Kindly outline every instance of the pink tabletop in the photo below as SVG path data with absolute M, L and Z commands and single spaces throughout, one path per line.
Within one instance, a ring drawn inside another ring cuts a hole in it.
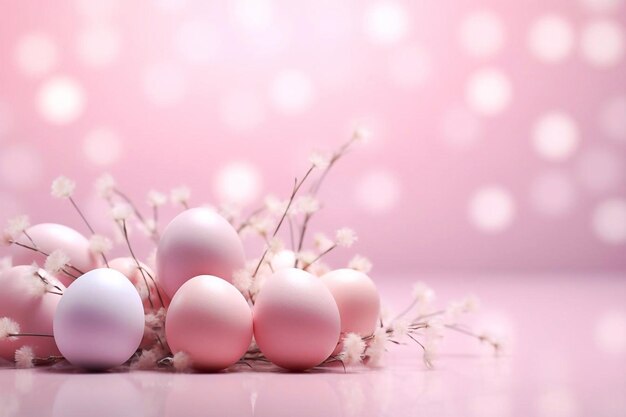
M 251 372 L 246 366 L 218 374 L 179 374 L 164 372 L 118 370 L 99 374 L 80 373 L 66 366 L 15 371 L 4 364 L 0 370 L 0 416 L 11 416 L 326 416 L 499 416 L 626 416 L 626 349 L 625 318 L 626 282 L 623 276 L 500 276 L 491 277 L 425 277 L 438 291 L 438 300 L 457 297 L 471 291 L 482 297 L 483 309 L 474 315 L 473 326 L 508 336 L 507 354 L 496 358 L 485 347 L 456 334 L 447 335 L 433 370 L 425 369 L 417 346 L 407 345 L 391 350 L 386 367 L 379 369 L 349 369 L 346 373 L 339 367 L 300 373 L 287 373 L 274 368 Z M 392 287 L 379 280 L 389 310 L 398 310 L 408 301 L 410 281 L 397 276 Z

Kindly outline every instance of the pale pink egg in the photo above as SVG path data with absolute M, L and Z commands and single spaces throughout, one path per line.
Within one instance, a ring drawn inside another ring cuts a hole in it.
M 320 278 L 330 291 L 335 299 L 339 310 L 341 321 L 341 333 L 355 333 L 365 337 L 373 334 L 378 324 L 380 313 L 380 297 L 377 289 L 374 283 L 367 275 L 362 272 L 351 269 L 339 269 L 327 273 Z
M 89 242 L 87 238 L 75 230 L 64 225 L 49 223 L 44 223 L 31 226 L 25 231 L 33 240 L 37 248 L 44 252 L 49 254 L 55 250 L 61 250 L 69 257 L 71 265 L 77 268 L 84 273 L 98 267 L 97 260 L 90 250 Z M 46 257 L 40 253 L 16 245 L 12 245 L 13 263 L 17 265 L 28 265 L 34 262 L 43 267 Z M 74 278 L 62 272 L 55 276 L 60 281 L 67 287 L 74 281 Z M 23 233 L 17 241 L 22 244 L 32 246 L 32 242 Z M 75 275 L 80 274 L 70 269 L 68 270 Z
M 140 262 L 141 267 L 144 269 L 145 279 L 135 261 L 132 257 L 120 257 L 108 261 L 109 267 L 121 273 L 128 278 L 135 287 L 142 298 L 145 310 L 157 310 L 162 307 L 168 307 L 170 299 L 163 290 L 155 285 L 156 279 L 155 273 L 147 266 L 144 263 Z
M 40 278 L 35 275 L 33 267 L 21 265 L 10 268 L 0 274 L 0 317 L 8 317 L 19 324 L 21 333 L 32 333 L 52 335 L 54 314 L 61 297 L 60 295 L 42 291 Z M 0 341 L 0 357 L 13 361 L 15 350 L 25 345 L 32 347 L 36 357 L 46 357 L 52 355 L 59 355 L 59 351 L 52 337 L 23 336 L 13 341 L 7 339 Z M 38 271 L 49 281 L 51 290 L 60 291 L 53 286 L 59 287 L 61 293 L 65 290 L 64 286 L 53 277 L 46 274 L 42 269 Z
M 173 353 L 182 352 L 188 354 L 194 367 L 201 370 L 214 371 L 223 369 L 237 362 L 246 352 L 252 339 L 253 329 L 251 309 L 243 296 L 233 285 L 218 277 L 205 275 L 192 278 L 182 285 L 172 299 L 166 318 L 166 335 L 168 343 Z
M 256 342 L 265 356 L 276 365 L 293 370 L 304 370 L 318 365 L 330 356 L 337 344 L 340 334 L 340 317 L 337 305 L 330 291 L 316 276 L 299 269 L 291 268 L 278 271 L 267 279 L 255 302 L 254 311 L 254 333 Z
M 61 298 L 54 317 L 53 326 L 54 335 L 58 348 L 66 359 L 75 366 L 93 370 L 103 370 L 121 365 L 131 358 L 139 346 L 143 336 L 145 323 L 143 304 L 138 292 L 128 279 L 119 272 L 108 268 L 99 268 L 86 273 L 74 281 L 73 285 L 67 288 Z
M 159 242 L 157 254 L 157 269 L 159 281 L 167 295 L 171 298 L 182 284 L 193 277 L 201 275 L 211 275 L 219 277 L 231 282 L 233 273 L 244 267 L 244 252 L 242 243 L 235 229 L 222 217 L 213 210 L 206 208 L 194 208 L 185 211 L 174 218 L 165 229 Z

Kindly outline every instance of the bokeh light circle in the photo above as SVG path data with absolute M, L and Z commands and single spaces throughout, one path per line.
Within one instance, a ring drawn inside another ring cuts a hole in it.
M 490 10 L 478 10 L 466 15 L 460 26 L 459 33 L 459 40 L 465 52 L 471 56 L 483 58 L 491 57 L 501 50 L 505 42 L 505 26 L 500 17 L 494 12 Z
M 600 126 L 606 136 L 613 139 L 626 143 L 626 96 L 618 96 L 607 100 L 602 107 L 599 117 Z
M 357 184 L 355 191 L 355 197 L 357 205 L 367 211 L 374 213 L 383 213 L 391 210 L 396 207 L 400 199 L 402 187 L 398 178 L 390 171 L 382 169 L 377 169 L 362 176 Z
M 483 68 L 471 74 L 466 84 L 465 95 L 469 107 L 478 113 L 487 116 L 493 116 L 499 114 L 507 108 L 512 98 L 512 86 L 508 76 L 501 70 L 494 68 Z
M 292 69 L 287 69 L 278 73 L 270 85 L 270 98 L 275 108 L 284 113 L 291 114 L 299 113 L 307 109 L 312 103 L 314 96 L 314 86 L 312 81 L 307 75 L 300 71 Z
M 579 130 L 576 121 L 567 113 L 560 111 L 552 111 L 540 117 L 533 126 L 532 137 L 532 144 L 537 154 L 546 159 L 558 161 L 567 159 L 574 153 L 580 143 Z
M 609 244 L 622 244 L 626 243 L 626 199 L 622 198 L 612 198 L 603 201 L 597 205 L 592 214 L 592 229 L 596 236 L 602 241 Z
M 115 62 L 119 55 L 122 41 L 119 33 L 115 28 L 105 25 L 100 24 L 91 26 L 78 34 L 76 41 L 76 46 L 78 55 L 82 62 L 91 67 L 103 67 L 111 64 Z
M 482 187 L 475 191 L 469 202 L 468 213 L 471 224 L 479 230 L 486 233 L 500 233 L 507 229 L 512 223 L 514 219 L 516 211 L 515 203 L 513 197 L 507 189 L 499 185 L 488 185 Z
M 257 169 L 252 165 L 246 162 L 231 162 L 219 170 L 215 178 L 214 185 L 215 192 L 220 202 L 240 206 L 245 206 L 255 201 L 258 197 L 261 191 L 262 181 L 261 175 Z
M 33 32 L 22 36 L 17 42 L 15 54 L 15 60 L 20 71 L 27 76 L 39 76 L 47 74 L 57 66 L 59 57 L 58 49 L 53 39 L 45 33 L 39 32 Z
M 68 76 L 56 76 L 45 81 L 39 90 L 36 98 L 37 108 L 42 117 L 49 123 L 59 125 L 65 125 L 73 122 L 81 116 L 84 110 L 86 100 L 83 88 L 76 80 Z
M 541 174 L 534 179 L 530 187 L 530 202 L 532 207 L 539 213 L 547 216 L 554 217 L 568 213 L 574 206 L 576 199 L 576 188 L 571 178 L 561 171 L 549 171 Z
M 545 63 L 554 63 L 562 61 L 569 56 L 573 48 L 575 39 L 574 35 L 574 31 L 570 22 L 560 15 L 552 14 L 548 14 L 536 18 L 531 24 L 527 40 L 528 47 L 533 56 Z
M 619 24 L 611 20 L 605 19 L 599 19 L 589 23 L 584 27 L 582 31 L 580 44 L 582 56 L 589 64 L 601 68 L 614 66 L 622 60 L 624 53 L 625 46 L 624 41 L 624 32 Z
M 385 45 L 393 44 L 398 42 L 406 36 L 409 30 L 409 18 L 407 12 L 400 3 L 393 1 L 382 1 L 371 4 L 366 10 L 364 23 L 365 27 L 365 32 L 369 38 L 374 44 Z
M 85 137 L 83 143 L 83 152 L 89 162 L 98 166 L 107 166 L 113 164 L 118 161 L 122 153 L 122 142 L 119 136 L 112 129 L 105 127 L 100 127 L 90 131 Z

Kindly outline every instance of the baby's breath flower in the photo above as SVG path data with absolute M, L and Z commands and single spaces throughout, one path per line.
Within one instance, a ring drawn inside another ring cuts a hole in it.
M 44 269 L 49 275 L 54 275 L 60 272 L 70 261 L 69 256 L 60 249 L 56 249 L 48 255 L 45 261 L 44 265 Z
M 408 334 L 409 330 L 409 327 L 410 323 L 406 320 L 402 319 L 398 319 L 393 322 L 391 326 L 393 336 L 399 339 L 403 337 Z
M 124 221 L 128 220 L 133 213 L 133 209 L 129 204 L 125 203 L 117 203 L 112 207 L 111 212 L 112 218 L 116 221 Z
M 34 359 L 34 352 L 30 346 L 23 346 L 15 351 L 14 358 L 17 368 L 32 368 L 34 365 L 33 361 Z
M 371 261 L 367 258 L 363 256 L 357 254 L 349 261 L 348 268 L 356 270 L 367 274 L 371 271 L 372 267 Z
M 330 239 L 323 233 L 316 233 L 314 236 L 314 244 L 318 252 L 324 252 L 331 248 L 334 244 L 334 242 Z
M 474 295 L 467 295 L 461 302 L 463 309 L 464 312 L 468 313 L 477 311 L 480 307 L 480 300 Z
M 256 217 L 256 216 L 249 220 L 250 227 L 256 231 L 259 235 L 264 236 L 268 235 L 270 231 L 273 226 L 273 222 L 270 218 L 264 217 Z
M 18 239 L 21 235 L 30 225 L 29 219 L 27 215 L 18 215 L 8 220 L 6 228 L 4 230 L 4 236 L 7 241 L 14 241 Z
M 335 239 L 337 245 L 342 247 L 347 248 L 351 247 L 358 239 L 356 233 L 352 229 L 346 228 L 342 228 L 337 230 L 336 234 Z
M 233 277 L 232 283 L 237 289 L 243 293 L 247 292 L 252 284 L 253 280 L 252 275 L 247 269 L 241 269 L 234 272 Z
M 360 143 L 364 143 L 368 142 L 371 138 L 372 134 L 370 130 L 364 127 L 360 126 L 354 129 L 353 133 L 353 137 L 355 141 Z
M 177 372 L 185 372 L 190 370 L 192 363 L 191 359 L 188 354 L 182 351 L 180 351 L 174 354 L 172 363 L 174 368 Z
M 320 210 L 320 204 L 318 200 L 312 196 L 308 195 L 299 198 L 295 204 L 295 207 L 298 212 L 305 214 L 312 214 Z
M 427 305 L 433 301 L 435 297 L 435 293 L 433 289 L 424 283 L 422 282 L 416 282 L 413 286 L 413 296 L 417 302 L 417 304 L 422 306 Z
M 287 203 L 281 200 L 274 196 L 270 195 L 265 198 L 264 203 L 265 207 L 270 213 L 275 215 L 283 213 L 287 205 Z
M 131 369 L 144 370 L 151 370 L 157 368 L 158 352 L 154 350 L 143 350 L 137 359 L 133 361 L 130 365 Z
M 96 255 L 105 254 L 109 252 L 112 248 L 112 243 L 110 239 L 104 236 L 97 234 L 95 234 L 90 237 L 89 242 L 89 247 L 91 252 Z
M 51 193 L 53 197 L 60 198 L 70 198 L 72 195 L 77 184 L 72 180 L 64 176 L 59 176 L 52 182 L 51 189 Z
M 322 170 L 327 169 L 330 163 L 330 159 L 326 154 L 319 152 L 314 152 L 310 155 L 309 159 L 310 163 L 318 169 Z
M 315 253 L 311 251 L 302 251 L 297 254 L 296 255 L 297 260 L 302 263 L 302 264 L 307 265 L 311 264 L 317 257 Z
M 341 360 L 348 364 L 348 365 L 361 363 L 365 349 L 366 345 L 361 336 L 355 333 L 348 333 L 343 339 L 343 349 L 340 355 Z
M 95 185 L 96 190 L 99 196 L 105 199 L 110 199 L 114 192 L 116 185 L 115 179 L 109 174 L 103 174 L 96 180 Z
M 275 254 L 283 250 L 285 246 L 283 240 L 278 237 L 274 237 L 269 240 L 268 249 L 270 253 Z
M 44 281 L 38 276 L 34 274 L 30 274 L 25 278 L 28 285 L 28 290 L 27 290 L 29 294 L 36 298 L 41 297 L 46 294 L 47 287 Z
M 0 341 L 5 340 L 12 341 L 17 340 L 17 336 L 9 336 L 15 334 L 20 334 L 20 327 L 18 323 L 11 319 L 7 317 L 0 317 Z
M 366 352 L 369 359 L 367 365 L 371 367 L 375 367 L 380 366 L 383 357 L 386 350 L 386 346 L 388 339 L 386 328 L 378 327 L 375 331 Z
M 148 194 L 147 198 L 148 200 L 148 204 L 152 207 L 158 207 L 162 206 L 167 203 L 167 196 L 164 194 L 160 192 L 153 190 L 151 190 Z
M 171 190 L 170 195 L 171 201 L 175 204 L 184 205 L 182 206 L 187 206 L 191 195 L 191 192 L 189 188 L 185 186 L 181 186 Z

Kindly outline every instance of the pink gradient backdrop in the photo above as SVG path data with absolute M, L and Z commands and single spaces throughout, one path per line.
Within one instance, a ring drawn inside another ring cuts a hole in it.
M 49 198 L 49 182 L 61 173 L 78 181 L 77 198 L 92 218 L 100 207 L 90 185 L 101 172 L 111 172 L 125 190 L 141 202 L 149 189 L 167 190 L 183 183 L 193 189 L 192 204 L 216 203 L 229 196 L 255 207 L 266 192 L 287 196 L 294 175 L 303 175 L 311 149 L 332 149 L 346 139 L 354 126 L 363 126 L 373 133 L 369 144 L 354 152 L 334 170 L 322 193 L 326 210 L 317 217 L 315 228 L 329 232 L 348 224 L 360 233 L 357 251 L 372 258 L 377 271 L 594 270 L 625 271 L 626 215 L 626 3 L 620 0 L 506 1 L 268 1 L 202 2 L 189 0 L 117 1 L 7 1 L 0 4 L 0 218 L 27 211 L 33 222 L 57 220 L 84 230 L 67 203 Z M 221 186 L 224 182 L 243 191 L 230 193 Z M 538 121 L 552 114 L 551 123 Z

